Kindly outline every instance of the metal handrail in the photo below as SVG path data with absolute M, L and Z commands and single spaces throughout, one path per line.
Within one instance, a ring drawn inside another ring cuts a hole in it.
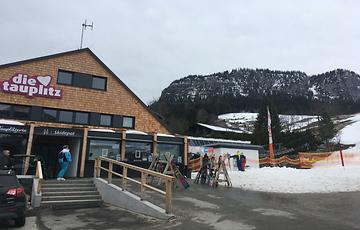
M 122 178 L 123 189 L 126 187 L 127 181 L 130 181 L 140 185 L 140 189 L 141 193 L 145 193 L 145 187 L 161 194 L 165 196 L 165 209 L 166 213 L 171 213 L 172 189 L 172 185 L 175 178 L 164 174 L 146 169 L 126 163 L 103 157 L 97 157 L 95 161 L 94 170 L 94 177 L 100 177 L 101 170 L 108 172 L 108 176 L 107 181 L 110 184 L 112 180 L 112 175 L 114 175 Z M 165 182 L 165 191 L 159 189 L 147 184 L 146 179 L 148 175 L 156 177 Z M 130 169 L 141 173 L 141 177 L 140 181 L 134 179 L 127 176 L 128 169 Z M 122 174 L 113 171 L 113 165 L 117 165 L 123 167 Z M 101 166 L 102 161 L 110 163 L 107 169 Z

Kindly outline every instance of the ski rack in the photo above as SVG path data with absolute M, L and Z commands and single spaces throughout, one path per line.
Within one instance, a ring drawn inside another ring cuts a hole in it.
M 232 184 L 231 179 L 226 168 L 224 160 L 220 156 L 217 164 L 214 164 L 216 163 L 210 161 L 209 163 L 203 166 L 202 166 L 195 179 L 194 183 L 199 184 L 199 183 L 206 184 L 213 187 L 217 187 L 219 183 L 223 182 L 227 182 L 225 186 L 232 187 Z M 224 179 L 220 179 L 220 175 L 224 175 Z

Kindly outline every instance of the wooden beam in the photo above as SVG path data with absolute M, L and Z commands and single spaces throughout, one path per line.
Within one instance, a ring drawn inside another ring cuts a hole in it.
M 187 137 L 183 137 L 184 139 L 184 150 L 183 154 L 184 158 L 184 162 L 183 162 L 186 167 L 188 164 L 188 141 Z
M 28 140 L 27 144 L 26 153 L 27 156 L 31 155 L 32 146 L 33 142 L 33 138 L 35 125 L 34 124 L 30 124 L 30 127 Z M 29 157 L 25 157 L 25 159 L 23 167 L 23 173 L 25 176 L 27 172 L 29 167 L 29 162 L 30 158 Z
M 80 173 L 80 177 L 84 177 L 85 165 L 86 156 L 87 148 L 88 129 L 87 127 L 85 128 L 84 129 L 84 133 L 83 137 L 82 150 L 81 158 Z
M 153 153 L 152 157 L 153 159 L 156 155 L 157 157 L 157 135 L 155 132 L 153 135 L 152 151 Z
M 121 141 L 121 161 L 124 161 L 126 157 L 126 148 L 125 150 L 126 144 L 126 130 L 122 130 Z

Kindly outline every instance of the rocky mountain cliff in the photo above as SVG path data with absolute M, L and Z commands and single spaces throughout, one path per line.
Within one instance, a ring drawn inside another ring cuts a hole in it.
M 188 101 L 201 101 L 211 97 L 218 96 L 230 95 L 234 97 L 254 97 L 272 95 L 280 95 L 294 97 L 302 97 L 308 99 L 314 99 L 324 101 L 338 100 L 359 101 L 360 97 L 360 75 L 352 71 L 339 69 L 317 75 L 309 76 L 306 73 L 298 71 L 274 71 L 266 69 L 238 69 L 234 70 L 208 75 L 191 75 L 175 81 L 170 84 L 167 88 L 163 90 L 159 101 L 175 102 Z
M 317 75 L 310 76 L 303 72 L 297 71 L 274 71 L 266 69 L 238 69 L 209 75 L 191 75 L 175 81 L 162 91 L 161 97 L 150 106 L 157 114 L 167 122 L 170 128 L 180 133 L 187 133 L 196 123 L 217 124 L 217 115 L 221 114 L 239 112 L 258 112 L 261 105 L 264 101 L 271 103 L 280 114 L 317 115 L 325 112 L 332 115 L 349 114 L 360 112 L 360 74 L 347 70 L 339 69 Z

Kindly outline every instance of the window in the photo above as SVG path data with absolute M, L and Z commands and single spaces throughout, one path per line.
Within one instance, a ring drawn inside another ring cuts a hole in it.
M 88 113 L 80 112 L 75 112 L 75 123 L 80 124 L 88 124 L 89 122 L 89 115 Z
M 92 83 L 92 88 L 95 89 L 106 90 L 106 78 L 98 77 L 93 77 L 92 80 L 93 80 Z
M 11 111 L 11 105 L 4 104 L 0 104 L 0 117 L 1 117 L 5 118 L 10 117 Z
M 88 159 L 90 160 L 94 160 L 99 156 L 107 157 L 116 160 L 120 160 L 120 142 L 118 141 L 98 140 L 90 140 L 89 156 Z
M 53 109 L 43 109 L 43 117 L 44 121 L 56 122 L 57 120 L 57 110 Z
M 100 125 L 103 126 L 111 126 L 112 117 L 111 115 L 107 115 L 101 114 L 100 117 Z
M 59 111 L 59 121 L 62 122 L 72 123 L 73 121 L 73 112 L 69 111 Z
M 69 85 L 82 88 L 94 89 L 101 90 L 106 90 L 106 86 L 107 78 L 96 76 L 91 75 L 89 74 L 66 71 L 60 70 L 58 72 L 58 79 L 57 84 L 62 84 Z
M 125 149 L 126 153 L 125 154 L 125 161 L 132 162 L 141 162 L 139 161 L 146 162 L 151 162 L 152 160 L 151 147 L 151 143 L 138 142 L 132 141 L 126 141 L 126 145 Z
M 73 74 L 70 72 L 60 71 L 59 69 L 57 83 L 61 84 L 72 85 L 73 79 Z
M 123 127 L 126 128 L 134 128 L 134 118 L 132 117 L 123 117 Z
M 77 73 L 73 73 L 73 86 L 79 87 L 82 88 L 91 88 L 92 86 L 92 76 L 87 74 Z
M 157 146 L 157 153 L 159 154 L 160 158 L 161 159 L 165 159 L 165 154 L 167 153 L 171 153 L 169 154 L 174 155 L 174 158 L 175 162 L 180 163 L 182 163 L 182 154 L 180 153 L 181 147 L 180 145 L 170 144 L 160 144 L 160 142 Z
M 13 117 L 20 119 L 28 119 L 30 116 L 30 107 L 26 106 L 22 106 L 14 105 L 13 108 Z

